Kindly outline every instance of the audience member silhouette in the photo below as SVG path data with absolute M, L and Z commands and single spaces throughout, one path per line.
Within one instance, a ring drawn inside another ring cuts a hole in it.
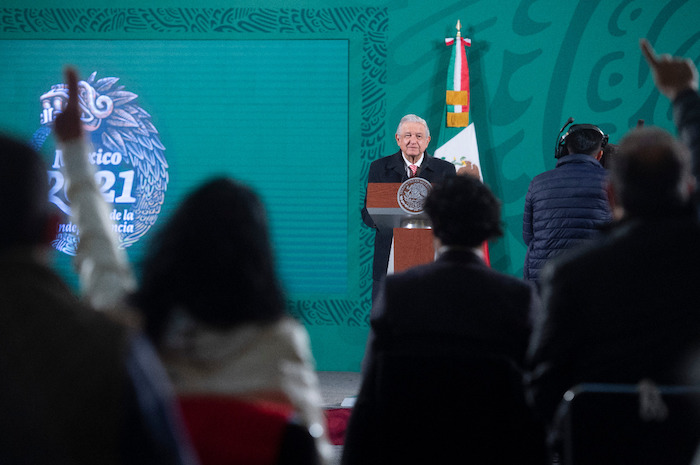
M 437 261 L 386 277 L 385 286 L 373 308 L 370 319 L 372 332 L 361 389 L 351 416 L 346 436 L 342 462 L 347 465 L 383 463 L 537 463 L 542 458 L 543 442 L 529 416 L 525 402 L 521 374 L 516 368 L 523 366 L 534 313 L 537 309 L 537 298 L 533 287 L 519 279 L 502 274 L 488 267 L 480 254 L 482 242 L 501 234 L 500 203 L 486 186 L 472 176 L 455 176 L 436 184 L 426 200 L 424 208 L 432 222 L 438 256 Z
M 657 56 L 651 44 L 645 39 L 640 39 L 640 46 L 643 54 L 651 70 L 655 84 L 659 91 L 670 100 L 673 106 L 674 119 L 680 139 L 687 145 L 691 152 L 692 162 L 692 170 L 697 182 L 700 171 L 700 96 L 698 92 L 698 71 L 694 63 L 689 59 L 667 55 Z M 694 465 L 700 464 L 700 447 L 693 461 Z M 698 192 L 696 188 L 695 203 L 698 208 Z M 697 362 L 696 362 L 694 379 L 697 383 Z
M 215 452 L 207 447 L 221 447 L 195 428 L 217 429 L 215 424 L 193 425 L 189 401 L 194 399 L 227 397 L 245 401 L 251 406 L 284 404 L 296 412 L 301 422 L 315 437 L 322 457 L 328 457 L 330 446 L 324 433 L 325 421 L 320 407 L 322 403 L 307 333 L 298 322 L 286 314 L 284 295 L 275 272 L 264 207 L 258 196 L 247 186 L 226 178 L 216 178 L 202 184 L 183 201 L 152 241 L 143 265 L 142 282 L 133 302 L 145 313 L 147 329 L 157 346 L 185 410 L 184 414 L 203 462 Z M 245 437 L 246 424 L 237 425 L 240 436 Z M 270 439 L 269 449 L 274 448 L 274 440 Z
M 523 216 L 523 238 L 527 248 L 523 272 L 524 278 L 533 281 L 539 281 L 540 272 L 545 263 L 563 252 L 587 241 L 597 233 L 600 227 L 610 222 L 611 216 L 605 192 L 606 171 L 599 162 L 608 138 L 599 128 L 593 125 L 583 124 L 572 126 L 558 141 L 555 156 L 558 160 L 555 168 L 540 174 L 533 178 L 527 191 Z
M 137 329 L 115 320 L 79 299 L 50 267 L 50 248 L 60 217 L 48 200 L 47 168 L 39 155 L 27 145 L 4 136 L 0 140 L 0 194 L 4 200 L 6 222 L 0 230 L 0 380 L 0 456 L 3 463 L 62 464 L 176 464 L 195 463 L 175 414 L 172 394 L 164 371 L 150 345 Z M 60 142 L 68 145 L 81 137 L 76 74 L 68 71 L 70 102 L 56 132 Z M 98 262 L 95 274 L 105 275 Z M 102 310 L 117 310 L 108 306 L 105 299 Z
M 637 383 L 646 378 L 658 384 L 684 384 L 690 358 L 700 346 L 700 313 L 696 310 L 700 292 L 696 283 L 700 277 L 700 230 L 691 200 L 695 184 L 691 171 L 689 150 L 666 131 L 652 127 L 633 130 L 624 137 L 610 169 L 609 195 L 615 220 L 609 231 L 595 242 L 552 261 L 542 271 L 543 318 L 533 334 L 530 356 L 532 369 L 530 385 L 534 405 L 545 422 L 552 424 L 556 410 L 566 390 L 582 382 Z

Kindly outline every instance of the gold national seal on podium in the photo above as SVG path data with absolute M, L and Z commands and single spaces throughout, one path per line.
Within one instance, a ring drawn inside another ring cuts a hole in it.
M 401 184 L 397 192 L 397 201 L 401 209 L 407 213 L 412 214 L 419 214 L 423 212 L 423 206 L 426 198 L 432 187 L 430 182 L 423 178 L 418 177 L 414 177 L 407 180 Z

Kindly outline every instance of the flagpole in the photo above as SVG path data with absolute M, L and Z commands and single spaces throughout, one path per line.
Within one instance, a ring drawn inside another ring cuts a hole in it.
M 469 73 L 466 50 L 471 44 L 471 40 L 463 38 L 461 32 L 461 20 L 458 19 L 456 25 L 456 38 L 445 38 L 445 44 L 452 48 L 451 59 L 448 67 L 445 106 L 445 110 L 443 114 L 443 125 L 440 131 L 440 143 L 434 154 L 435 156 L 449 161 L 456 165 L 456 171 L 460 174 L 465 174 L 477 177 L 483 181 L 474 125 L 470 120 L 470 102 Z M 490 267 L 490 261 L 487 242 L 482 245 L 484 259 Z

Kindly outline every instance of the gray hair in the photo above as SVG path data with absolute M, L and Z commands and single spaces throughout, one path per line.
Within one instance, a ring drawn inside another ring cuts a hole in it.
M 425 127 L 426 131 L 426 136 L 430 138 L 430 131 L 428 127 L 427 122 L 422 118 L 414 114 L 408 114 L 401 119 L 397 128 L 396 134 L 401 136 L 401 128 L 404 123 L 412 122 L 421 124 Z

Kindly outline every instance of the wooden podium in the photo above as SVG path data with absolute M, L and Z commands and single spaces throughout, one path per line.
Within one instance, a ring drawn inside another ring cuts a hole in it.
M 402 183 L 369 183 L 367 187 L 366 207 L 369 214 L 377 227 L 381 229 L 393 228 L 393 272 L 399 272 L 418 265 L 433 262 L 435 254 L 432 231 L 428 217 L 423 212 L 417 213 L 410 213 L 400 207 L 398 199 L 398 193 Z M 391 270 L 392 263 L 388 263 Z

